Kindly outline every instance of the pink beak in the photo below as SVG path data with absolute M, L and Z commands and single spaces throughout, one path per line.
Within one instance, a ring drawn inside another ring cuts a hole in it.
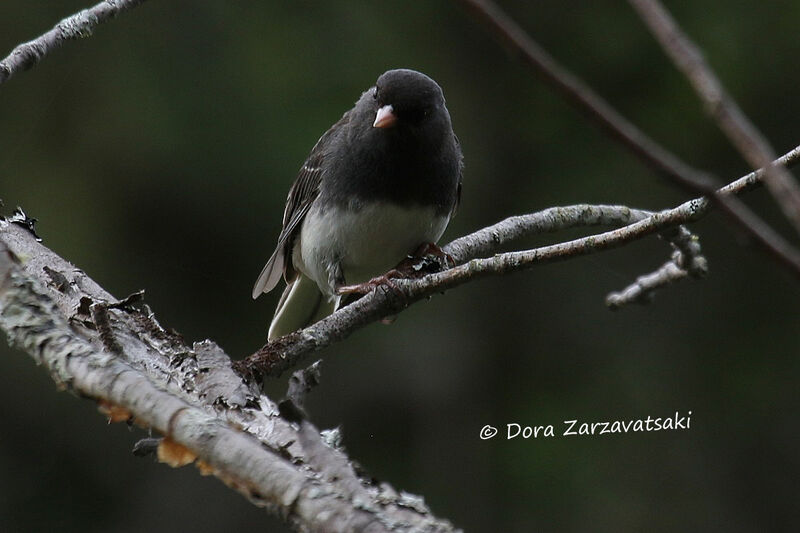
M 393 112 L 393 107 L 390 105 L 385 105 L 378 110 L 373 126 L 377 128 L 385 128 L 390 127 L 394 125 L 397 119 L 396 115 Z

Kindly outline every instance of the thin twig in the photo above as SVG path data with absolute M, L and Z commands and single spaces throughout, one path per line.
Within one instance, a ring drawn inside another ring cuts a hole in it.
M 687 277 L 702 278 L 708 274 L 708 263 L 702 252 L 698 238 L 683 226 L 678 226 L 665 233 L 674 249 L 671 259 L 654 272 L 640 276 L 630 285 L 623 290 L 610 293 L 606 298 L 606 305 L 614 311 L 630 303 L 651 303 L 655 291 Z
M 686 202 L 674 208 L 652 214 L 647 217 L 614 230 L 536 249 L 504 253 L 481 259 L 470 259 L 471 253 L 488 253 L 526 234 L 553 230 L 558 223 L 565 227 L 573 227 L 583 221 L 585 225 L 609 223 L 609 217 L 621 220 L 637 217 L 641 212 L 622 206 L 575 206 L 564 208 L 553 208 L 537 213 L 511 218 L 458 239 L 442 248 L 459 263 L 456 267 L 415 280 L 394 280 L 397 291 L 376 290 L 307 328 L 276 339 L 245 359 L 234 363 L 235 371 L 247 376 L 278 375 L 297 364 L 309 354 L 345 338 L 358 329 L 370 323 L 399 312 L 415 302 L 475 279 L 491 275 L 499 275 L 530 268 L 538 264 L 558 261 L 620 246 L 628 242 L 703 218 L 714 206 L 707 197 L 701 197 Z M 761 168 L 719 189 L 719 194 L 727 196 L 748 191 L 758 184 L 764 172 Z M 776 163 L 790 165 L 800 161 L 800 145 L 780 158 Z
M 677 234 L 671 237 L 670 241 L 676 249 L 676 255 L 673 259 L 675 263 L 693 277 L 702 277 L 706 276 L 708 271 L 707 262 L 702 253 L 698 238 L 681 225 L 675 229 Z
M 638 277 L 635 282 L 621 291 L 610 293 L 606 298 L 606 304 L 611 310 L 616 310 L 627 304 L 634 303 L 650 303 L 655 290 L 685 278 L 689 276 L 689 272 L 679 266 L 680 258 L 680 253 L 676 251 L 676 257 L 667 262 L 654 272 Z
M 761 247 L 782 264 L 800 277 L 800 252 L 762 220 L 743 203 L 732 197 L 724 197 L 716 194 L 716 180 L 709 174 L 693 168 L 657 143 L 624 117 L 580 79 L 561 65 L 532 39 L 519 25 L 490 0 L 459 0 L 465 5 L 529 66 L 569 101 L 649 166 L 655 169 L 675 183 L 695 193 L 707 196 Z
M 704 58 L 700 50 L 680 28 L 674 19 L 658 0 L 628 0 L 676 66 L 686 76 L 705 105 L 708 112 L 737 149 L 753 168 L 766 168 L 764 183 L 786 216 L 800 234 L 800 188 L 789 172 L 782 166 L 773 166 L 772 162 L 775 158 L 775 152 L 766 139 L 750 121 L 731 97 Z
M 321 373 L 320 368 L 322 361 L 318 360 L 308 367 L 294 372 L 289 379 L 288 388 L 286 396 L 282 401 L 278 403 L 279 412 L 284 419 L 291 422 L 299 423 L 308 419 L 308 415 L 305 409 L 305 401 L 308 394 L 315 387 L 319 385 Z
M 572 206 L 549 208 L 536 213 L 509 217 L 493 225 L 478 230 L 473 233 L 456 239 L 441 248 L 454 259 L 458 265 L 470 259 L 491 255 L 519 238 L 553 232 L 578 227 L 605 226 L 623 226 L 649 217 L 654 212 L 630 208 L 626 206 L 613 206 L 580 204 Z
M 31 68 L 41 61 L 48 54 L 62 45 L 65 41 L 89 36 L 98 25 L 109 20 L 122 12 L 142 4 L 146 0 L 106 0 L 64 19 L 46 33 L 29 42 L 18 45 L 7 57 L 0 62 L 0 85 L 16 74 Z
M 679 208 L 659 213 L 618 229 L 570 241 L 529 250 L 503 253 L 489 258 L 473 259 L 445 271 L 428 275 L 418 280 L 393 280 L 394 289 L 382 287 L 314 324 L 297 332 L 278 338 L 244 360 L 234 363 L 235 370 L 247 376 L 278 375 L 299 363 L 307 355 L 345 338 L 358 329 L 370 323 L 399 312 L 415 302 L 482 277 L 507 274 L 532 267 L 537 264 L 548 263 L 593 253 L 612 248 L 693 219 L 697 205 L 684 205 Z M 541 212 L 522 217 L 536 219 L 543 217 Z M 505 242 L 502 237 L 494 242 Z M 474 238 L 473 234 L 462 239 Z

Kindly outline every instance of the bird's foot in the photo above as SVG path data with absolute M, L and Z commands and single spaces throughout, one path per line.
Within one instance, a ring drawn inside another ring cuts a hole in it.
M 409 256 L 395 268 L 400 271 L 406 273 L 405 277 L 414 278 L 418 278 L 430 273 L 446 270 L 455 266 L 455 260 L 451 255 L 443 251 L 440 247 L 435 244 L 429 242 L 420 245 L 413 255 Z
M 381 286 L 386 286 L 395 291 L 399 291 L 398 287 L 392 280 L 406 277 L 402 272 L 395 268 L 382 275 L 373 278 L 365 282 L 352 285 L 344 285 L 336 288 L 336 293 L 340 295 L 352 295 L 350 294 L 364 295 Z
M 455 266 L 455 261 L 452 256 L 443 251 L 436 245 L 432 243 L 424 243 L 412 255 L 408 256 L 394 268 L 386 273 L 359 284 L 339 286 L 336 290 L 336 294 L 351 294 L 364 295 L 381 286 L 386 286 L 396 292 L 400 292 L 393 279 L 415 279 L 423 277 L 428 274 L 441 271 Z
M 416 279 L 421 278 L 428 274 L 439 272 L 451 268 L 455 266 L 455 261 L 453 257 L 442 250 L 436 245 L 432 243 L 424 243 L 411 255 L 408 256 L 396 266 L 394 270 L 398 271 L 404 279 Z

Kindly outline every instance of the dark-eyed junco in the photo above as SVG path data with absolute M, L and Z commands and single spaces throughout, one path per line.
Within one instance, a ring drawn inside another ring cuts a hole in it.
M 253 298 L 272 290 L 283 274 L 287 284 L 269 329 L 270 340 L 308 325 L 332 313 L 342 302 L 341 288 L 348 284 L 358 284 L 384 273 L 426 243 L 435 243 L 444 231 L 459 201 L 461 187 L 462 153 L 452 127 L 442 90 L 436 82 L 424 74 L 411 70 L 389 70 L 378 78 L 375 86 L 364 92 L 354 106 L 317 141 L 289 191 L 277 247 L 258 278 L 253 290 Z

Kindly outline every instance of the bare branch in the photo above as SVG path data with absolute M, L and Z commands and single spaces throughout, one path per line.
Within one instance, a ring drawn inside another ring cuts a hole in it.
M 635 282 L 620 292 L 613 292 L 606 297 L 606 305 L 614 311 L 630 303 L 640 303 L 645 304 L 651 301 L 656 290 L 687 277 L 701 278 L 706 276 L 708 271 L 707 261 L 701 253 L 701 249 L 698 238 L 681 225 L 670 234 L 670 241 L 675 249 L 671 259 L 654 272 L 637 278 Z
M 670 241 L 676 249 L 676 254 L 672 257 L 675 264 L 692 276 L 698 278 L 706 276 L 708 271 L 707 262 L 701 253 L 701 249 L 698 238 L 684 227 L 680 225 L 676 230 L 678 234 L 672 236 Z
M 130 421 L 161 432 L 165 438 L 139 447 L 139 453 L 156 448 L 159 459 L 176 467 L 194 462 L 203 473 L 211 473 L 255 503 L 281 516 L 302 531 L 414 531 L 453 532 L 453 525 L 432 515 L 420 499 L 359 477 L 347 456 L 307 422 L 292 425 L 278 415 L 278 408 L 270 399 L 246 384 L 232 371 L 229 357 L 210 340 L 188 346 L 178 335 L 162 329 L 139 296 L 118 302 L 86 275 L 43 246 L 22 225 L 0 220 L 0 328 L 6 332 L 11 343 L 26 351 L 49 371 L 55 382 L 84 397 L 95 399 L 108 414 L 110 421 Z M 100 315 L 102 326 L 93 320 Z
M 730 96 L 705 60 L 699 49 L 679 27 L 676 22 L 658 0 L 629 0 L 632 5 L 676 66 L 683 72 L 705 104 L 707 111 L 717 122 L 720 128 L 753 168 L 766 168 L 764 182 L 775 200 L 800 234 L 800 187 L 788 171 L 780 165 L 773 166 L 772 162 L 775 158 L 775 152 L 766 139 L 748 119 L 736 103 Z
M 681 252 L 676 251 L 671 259 L 654 272 L 638 277 L 634 283 L 621 291 L 609 294 L 606 299 L 606 304 L 611 310 L 616 310 L 630 303 L 649 303 L 652 299 L 653 295 L 656 290 L 683 279 L 691 275 L 689 270 L 681 266 L 685 260 Z M 695 259 L 695 272 L 701 271 L 700 263 L 705 267 L 705 259 L 698 255 Z
M 552 262 L 589 254 L 621 245 L 694 219 L 699 205 L 693 201 L 672 210 L 654 214 L 646 218 L 615 230 L 531 250 L 502 253 L 489 258 L 473 259 L 445 271 L 428 275 L 418 280 L 393 280 L 397 291 L 382 287 L 331 315 L 308 327 L 275 340 L 247 358 L 233 363 L 237 372 L 253 376 L 262 374 L 277 375 L 299 363 L 305 356 L 334 342 L 344 339 L 356 330 L 370 323 L 398 313 L 415 302 L 473 280 L 492 275 L 501 275 L 530 268 L 537 264 Z M 559 212 L 557 219 L 570 221 L 565 227 L 572 227 L 575 217 L 580 217 L 585 209 L 620 210 L 619 219 L 625 218 L 625 213 L 636 212 L 624 206 L 572 206 L 550 209 L 542 212 L 513 218 L 519 223 L 533 227 L 546 226 L 553 220 L 552 212 Z M 507 226 L 509 233 L 480 231 L 460 239 L 474 249 L 491 249 L 522 235 L 514 226 L 513 220 L 508 219 L 492 227 Z M 458 261 L 467 259 L 459 256 Z
M 275 340 L 248 357 L 233 364 L 236 371 L 249 376 L 278 375 L 297 364 L 309 354 L 345 338 L 358 329 L 370 323 L 400 312 L 412 303 L 475 279 L 491 275 L 498 275 L 531 268 L 536 265 L 589 254 L 619 246 L 654 233 L 660 233 L 688 256 L 689 264 L 680 266 L 700 276 L 705 267 L 698 253 L 691 251 L 688 243 L 677 244 L 680 239 L 691 239 L 691 233 L 673 230 L 682 224 L 696 221 L 705 216 L 713 206 L 709 199 L 703 197 L 688 201 L 672 209 L 650 214 L 623 206 L 595 206 L 585 205 L 551 208 L 538 213 L 510 218 L 460 238 L 442 248 L 460 264 L 452 269 L 428 275 L 418 280 L 394 280 L 397 291 L 381 288 L 308 327 Z M 625 225 L 618 229 L 561 243 L 524 251 L 509 252 L 482 259 L 472 259 L 478 254 L 487 255 L 520 237 L 564 228 L 599 224 Z M 763 176 L 763 169 L 750 173 L 718 190 L 719 194 L 727 196 L 751 190 Z M 776 161 L 787 166 L 800 161 L 800 145 Z
M 603 226 L 621 226 L 636 222 L 652 215 L 651 211 L 634 209 L 624 206 L 612 206 L 579 204 L 574 206 L 549 208 L 536 213 L 509 217 L 498 223 L 457 239 L 443 247 L 443 251 L 451 255 L 458 265 L 472 258 L 483 257 L 494 253 L 506 245 L 520 238 L 578 227 Z
M 7 57 L 0 62 L 0 85 L 17 73 L 31 68 L 37 64 L 48 54 L 62 45 L 65 41 L 90 36 L 95 28 L 100 24 L 109 20 L 122 12 L 142 4 L 146 0 L 106 0 L 64 19 L 46 33 L 29 42 L 18 45 Z
M 561 65 L 543 49 L 517 24 L 495 4 L 489 0 L 460 0 L 513 51 L 529 66 L 579 110 L 602 127 L 606 132 L 647 164 L 675 183 L 691 191 L 708 197 L 761 247 L 779 262 L 800 277 L 800 252 L 736 198 L 719 196 L 716 192 L 718 181 L 709 174 L 693 168 L 650 138 L 624 117 L 580 79 Z
M 394 280 L 398 292 L 382 288 L 369 294 L 309 327 L 277 339 L 246 359 L 233 364 L 238 371 L 254 375 L 265 374 L 276 375 L 297 364 L 308 354 L 346 337 L 358 328 L 385 317 L 398 313 L 412 303 L 479 277 L 503 274 L 530 267 L 537 263 L 554 261 L 591 253 L 627 242 L 678 224 L 689 214 L 690 208 L 676 213 L 667 212 L 655 214 L 641 218 L 645 212 L 622 206 L 600 206 L 578 205 L 553 208 L 527 215 L 512 217 L 459 239 L 443 247 L 443 251 L 451 254 L 458 264 L 455 268 L 426 276 L 418 280 Z M 527 251 L 502 253 L 486 259 L 473 259 L 475 253 L 488 254 L 522 236 L 582 225 L 610 224 L 615 226 L 633 223 L 617 230 Z

